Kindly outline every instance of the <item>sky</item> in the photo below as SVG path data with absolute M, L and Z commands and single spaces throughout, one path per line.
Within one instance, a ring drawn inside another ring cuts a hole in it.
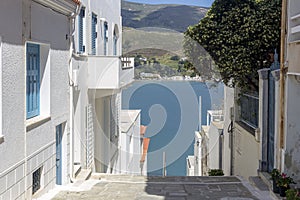
M 153 4 L 177 4 L 188 5 L 192 5 L 201 6 L 210 7 L 212 3 L 215 0 L 125 0 L 127 1 L 140 3 Z

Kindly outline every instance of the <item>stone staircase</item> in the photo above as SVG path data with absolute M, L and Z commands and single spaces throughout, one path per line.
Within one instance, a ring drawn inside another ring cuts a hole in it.
M 284 198 L 279 196 L 279 194 L 275 194 L 272 189 L 272 184 L 271 177 L 268 173 L 264 172 L 258 172 L 258 176 L 253 176 L 249 177 L 249 182 L 256 188 L 267 195 L 269 195 L 272 199 L 277 200 L 281 200 L 286 198 Z

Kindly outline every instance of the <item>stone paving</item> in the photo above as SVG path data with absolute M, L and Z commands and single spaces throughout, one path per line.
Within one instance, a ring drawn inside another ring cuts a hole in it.
M 161 200 L 163 199 L 168 200 L 203 200 L 201 199 L 239 200 L 272 199 L 268 195 L 260 193 L 257 189 L 253 187 L 246 181 L 241 180 L 237 177 L 148 177 L 136 176 L 114 175 L 98 175 L 92 175 L 92 179 L 96 179 L 100 180 L 89 190 L 85 191 L 61 191 L 52 199 L 57 200 L 63 200 L 67 199 L 74 200 L 80 199 L 91 200 Z

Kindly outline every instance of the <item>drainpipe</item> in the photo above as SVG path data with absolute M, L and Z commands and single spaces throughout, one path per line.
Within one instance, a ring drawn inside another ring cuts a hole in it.
M 285 60 L 285 47 L 286 33 L 285 35 L 286 27 L 286 14 L 287 4 L 287 0 L 282 0 L 282 7 L 281 26 L 281 38 L 280 61 L 280 123 L 279 127 L 280 139 L 280 147 L 281 149 L 284 148 L 284 134 L 285 136 L 284 130 L 285 110 L 285 68 L 284 64 Z M 284 167 L 280 165 L 280 169 L 282 169 Z M 283 158 L 281 156 L 281 162 Z
M 73 106 L 73 94 L 74 90 L 73 73 L 73 67 L 72 62 L 73 52 L 75 52 L 74 44 L 75 24 L 75 20 L 79 13 L 81 8 L 82 4 L 81 4 L 77 6 L 76 11 L 76 12 L 72 14 L 69 19 L 70 20 L 69 37 L 69 45 L 70 49 L 69 56 L 69 62 L 68 60 L 69 66 L 69 71 L 68 71 L 70 91 L 69 101 L 70 105 L 69 107 L 70 121 L 70 169 L 70 182 L 74 182 L 74 134 L 74 125 Z

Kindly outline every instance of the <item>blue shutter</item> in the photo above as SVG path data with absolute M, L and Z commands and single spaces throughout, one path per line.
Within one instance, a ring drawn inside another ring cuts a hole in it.
M 79 49 L 79 53 L 81 53 L 85 52 L 85 49 L 83 43 L 83 19 L 85 14 L 85 10 L 83 9 L 82 8 L 78 17 L 78 39 Z
M 107 49 L 108 35 L 107 36 L 108 29 L 108 25 L 106 21 L 104 24 L 104 55 L 107 55 Z
M 26 61 L 27 59 L 26 68 L 26 99 L 27 119 L 39 115 L 40 111 L 40 50 L 39 45 L 35 44 L 27 44 L 27 52 Z
M 97 35 L 96 28 L 97 20 L 97 16 L 94 14 L 92 14 L 92 32 L 91 30 L 92 34 L 91 36 L 92 38 L 92 55 L 96 55 L 96 41 Z

